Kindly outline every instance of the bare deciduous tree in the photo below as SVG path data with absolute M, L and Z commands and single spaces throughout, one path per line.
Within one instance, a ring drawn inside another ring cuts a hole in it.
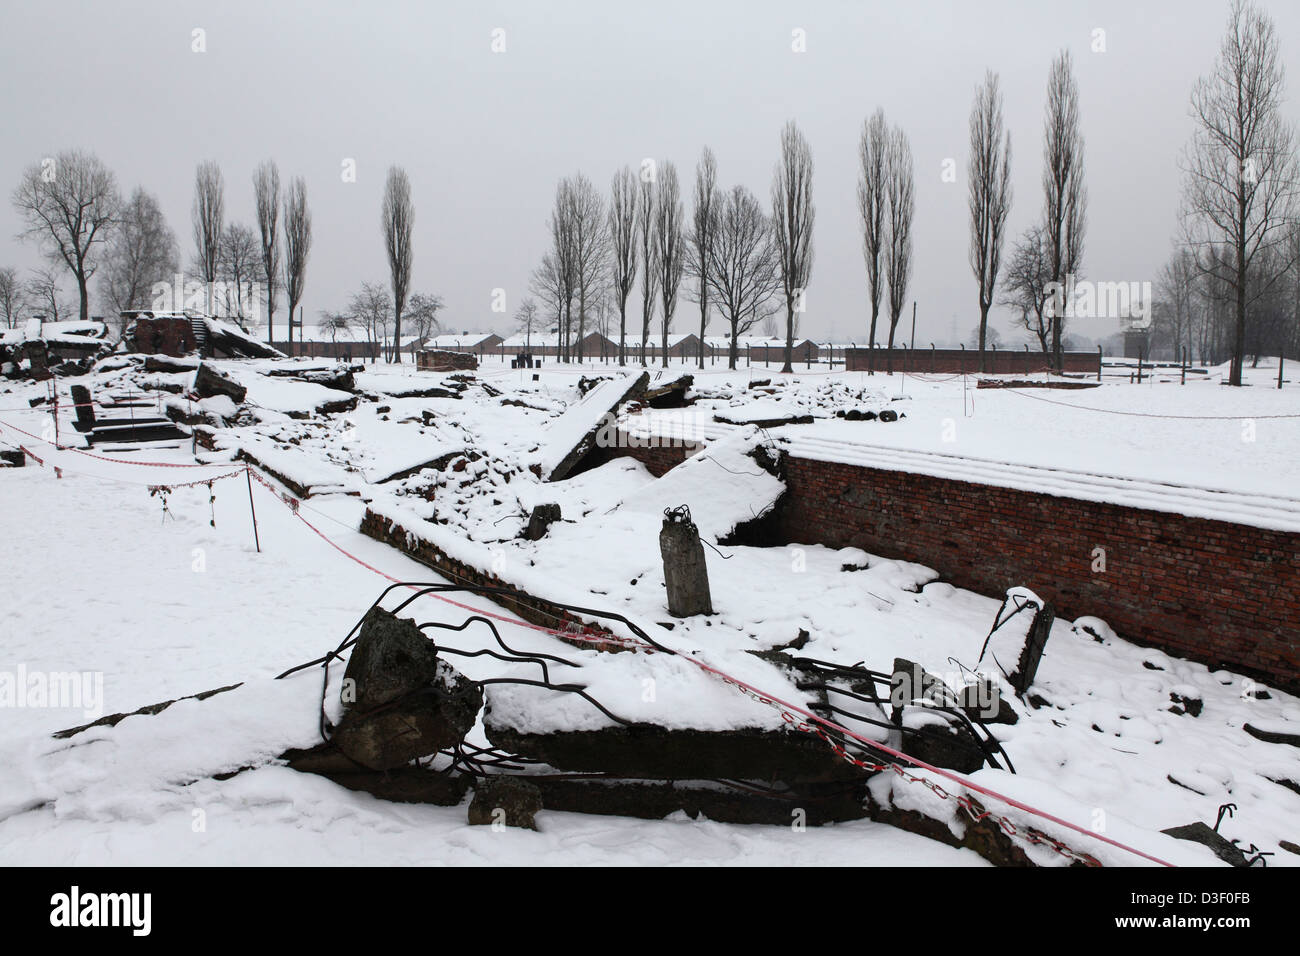
M 709 312 L 709 290 L 708 273 L 717 205 L 720 200 L 717 184 L 717 170 L 715 156 L 706 145 L 696 168 L 693 220 L 685 269 L 696 284 L 696 299 L 700 307 L 700 329 L 699 336 L 701 345 L 698 361 L 699 368 L 704 368 L 704 344 Z
M 1040 224 L 1030 227 L 1016 244 L 1006 270 L 1002 304 L 1018 310 L 1021 324 L 1037 340 L 1044 355 L 1050 358 L 1054 317 L 1052 310 L 1048 308 L 1050 273 L 1049 251 L 1045 232 Z M 979 327 L 979 339 L 985 339 L 987 333 L 996 332 L 982 321 Z
M 372 346 L 371 357 L 372 361 L 379 359 L 379 350 L 384 348 L 389 338 L 389 331 L 392 312 L 392 301 L 389 293 L 382 283 L 374 282 L 363 282 L 360 291 L 352 296 L 347 311 L 358 325 L 364 329 Z M 286 228 L 288 228 L 288 218 L 286 214 Z
M 649 334 L 660 274 L 657 245 L 654 241 L 655 230 L 654 225 L 657 214 L 656 192 L 653 166 L 648 169 L 642 167 L 638 213 L 639 242 L 643 279 L 643 293 L 642 330 L 640 353 L 640 360 L 643 367 L 647 366 L 647 353 Z
M 1050 72 L 1044 132 L 1044 228 L 1047 244 L 1051 277 L 1055 289 L 1062 291 L 1071 275 L 1077 276 L 1083 253 L 1087 198 L 1083 182 L 1084 168 L 1084 144 L 1080 129 L 1078 88 L 1073 74 L 1071 55 L 1063 50 L 1054 61 Z M 1052 365 L 1059 371 L 1063 368 L 1062 343 L 1066 310 L 1063 292 L 1058 292 L 1049 306 L 1053 313 L 1052 334 Z
M 294 311 L 301 299 L 305 288 L 305 271 L 311 247 L 311 216 L 307 203 L 305 183 L 301 177 L 295 177 L 291 183 L 284 200 L 283 213 L 285 237 L 284 258 L 284 270 L 285 286 L 288 303 L 289 335 L 289 345 L 292 352 Z
M 0 315 L 3 319 L 6 328 L 15 328 L 26 307 L 26 290 L 15 268 L 11 267 L 0 268 Z
M 436 334 L 441 326 L 437 314 L 442 310 L 444 303 L 441 296 L 419 292 L 410 295 L 406 309 L 406 316 L 408 327 L 413 333 L 418 343 Z M 412 346 L 413 355 L 416 346 Z
M 32 269 L 32 276 L 26 284 L 25 291 L 32 307 L 43 309 L 47 320 L 57 322 L 67 315 L 68 307 L 64 301 L 57 274 L 50 268 Z
M 382 207 L 382 223 L 389 266 L 394 310 L 394 337 L 396 341 L 390 360 L 401 364 L 401 324 L 408 294 L 412 264 L 412 231 L 414 215 L 408 176 L 402 168 L 394 166 L 388 170 Z
M 556 330 L 560 328 L 566 310 L 566 298 L 568 288 L 563 271 L 557 262 L 554 249 L 544 255 L 542 261 L 532 274 L 530 288 L 542 301 L 548 310 L 548 314 L 553 316 Z
M 637 222 L 638 196 L 636 176 L 628 166 L 615 173 L 611 186 L 611 200 L 609 212 L 609 228 L 611 260 L 611 275 L 614 295 L 618 306 L 620 322 L 618 352 L 619 366 L 625 365 L 626 304 L 635 282 L 637 270 L 636 226 Z
M 773 222 L 780 259 L 780 268 L 786 308 L 786 342 L 782 372 L 792 373 L 792 356 L 796 310 L 802 310 L 813 261 L 812 233 L 815 217 L 815 209 L 812 199 L 813 160 L 808 143 L 793 121 L 788 121 L 781 134 L 781 157 L 774 174 L 772 189 Z
M 273 344 L 274 329 L 273 325 L 280 261 L 279 227 L 280 183 L 278 168 L 273 161 L 266 161 L 259 165 L 254 177 L 254 186 L 257 220 L 261 246 L 261 276 L 264 283 L 267 300 L 267 324 L 268 344 Z
M 204 161 L 196 169 L 195 192 L 192 209 L 192 223 L 198 267 L 202 278 L 207 288 L 207 302 L 206 309 L 209 314 L 215 312 L 215 283 L 218 277 L 221 241 L 224 231 L 224 180 L 220 167 L 214 161 Z
M 1252 269 L 1285 244 L 1288 224 L 1295 219 L 1300 175 L 1297 169 L 1294 129 L 1282 113 L 1284 73 L 1275 26 L 1269 16 L 1243 0 L 1234 0 L 1226 32 L 1212 73 L 1199 79 L 1192 93 L 1191 111 L 1197 127 L 1184 154 L 1184 224 L 1188 242 L 1197 253 L 1201 269 L 1232 296 L 1231 366 L 1229 384 L 1240 386 L 1246 345 L 1248 311 L 1254 299 L 1267 292 L 1279 275 L 1252 284 Z M 1286 253 L 1278 261 L 1284 271 L 1288 264 Z
M 886 199 L 886 176 L 889 133 L 883 111 L 878 109 L 864 124 L 859 144 L 859 174 L 858 191 L 859 211 L 863 229 L 863 251 L 867 270 L 871 313 L 868 346 L 874 346 L 882 293 L 884 287 L 882 261 L 888 227 L 885 217 Z
M 223 284 L 224 300 L 221 305 L 225 314 L 234 316 L 242 324 L 252 304 L 254 277 L 258 268 L 259 249 L 257 237 L 250 228 L 241 224 L 231 223 L 223 232 L 219 249 L 218 277 Z
M 124 331 L 126 320 L 119 318 L 123 311 L 149 308 L 152 303 L 152 287 L 157 282 L 169 282 L 178 268 L 179 250 L 175 236 L 168 225 L 156 198 L 138 186 L 121 209 L 119 222 L 110 240 L 100 271 L 99 287 L 101 295 L 109 304 L 118 318 L 117 329 L 119 338 Z
M 1174 358 L 1180 362 L 1194 353 L 1193 333 L 1200 304 L 1199 287 L 1200 276 L 1194 253 L 1185 247 L 1176 250 L 1163 267 L 1158 279 L 1158 294 L 1165 306 L 1163 313 L 1156 318 L 1154 331 L 1168 342 L 1172 349 Z
M 757 198 L 742 186 L 736 186 L 722 197 L 717 205 L 708 273 L 712 297 L 730 330 L 729 369 L 737 368 L 738 337 L 773 315 L 778 306 L 776 299 L 781 289 L 780 251 L 775 241 L 774 231 Z
M 78 150 L 69 150 L 27 167 L 13 194 L 12 201 L 24 224 L 22 236 L 37 240 L 48 259 L 63 264 L 73 275 L 80 299 L 80 319 L 85 322 L 89 317 L 89 281 L 97 267 L 98 247 L 106 242 L 119 214 L 121 199 L 114 176 L 95 155 Z
M 1011 203 L 1010 169 L 1011 147 L 1010 132 L 1004 130 L 1002 99 L 998 75 L 988 70 L 982 84 L 977 89 L 969 120 L 970 154 L 968 161 L 968 179 L 970 223 L 970 263 L 978 284 L 978 299 L 980 319 L 979 369 L 985 371 L 985 343 L 989 309 L 993 304 L 1000 264 L 1006 220 Z
M 889 370 L 892 374 L 892 357 L 896 328 L 904 306 L 911 272 L 912 252 L 912 224 L 914 209 L 914 177 L 912 153 L 906 135 L 896 126 L 890 135 L 887 156 L 886 197 L 888 229 L 888 237 L 885 255 L 885 270 L 888 286 L 890 327 L 888 344 L 890 359 Z
M 654 236 L 655 258 L 659 273 L 662 337 L 662 366 L 668 367 L 669 336 L 684 266 L 685 250 L 683 232 L 684 210 L 677 174 L 673 163 L 665 162 L 659 171 Z
M 526 297 L 521 302 L 515 314 L 515 329 L 524 334 L 526 351 L 531 349 L 531 336 L 537 325 L 539 308 L 535 300 L 530 297 Z

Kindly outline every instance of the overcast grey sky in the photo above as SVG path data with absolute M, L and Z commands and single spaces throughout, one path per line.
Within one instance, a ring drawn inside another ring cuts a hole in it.
M 193 253 L 190 213 L 195 165 L 212 158 L 225 173 L 227 219 L 253 224 L 252 170 L 265 157 L 277 160 L 283 178 L 304 175 L 315 224 L 304 302 L 308 323 L 322 310 L 340 308 L 363 279 L 388 281 L 378 215 L 386 168 L 399 163 L 410 173 L 415 209 L 413 289 L 443 295 L 448 328 L 505 330 L 510 318 L 491 312 L 492 289 L 504 288 L 512 315 L 547 242 L 545 225 L 557 180 L 580 169 L 604 189 L 616 168 L 650 157 L 676 162 L 687 194 L 698 154 L 707 143 L 717 154 L 720 185 L 745 184 L 766 203 L 782 124 L 793 117 L 811 142 L 815 161 L 815 255 L 804 332 L 864 341 L 868 312 L 855 193 L 857 142 L 863 120 L 878 106 L 909 135 L 916 164 L 915 273 L 910 292 L 918 304 L 918 342 L 966 336 L 978 320 L 975 283 L 967 263 L 966 159 L 969 105 L 986 67 L 1001 73 L 1013 150 L 1012 239 L 1041 214 L 1041 129 L 1049 63 L 1062 47 L 1073 52 L 1080 91 L 1090 210 L 1083 273 L 1098 281 L 1154 281 L 1178 222 L 1178 156 L 1191 131 L 1188 98 L 1195 79 L 1210 69 L 1225 27 L 1227 0 L 1040 2 L 680 2 L 346 3 L 335 0 L 198 3 L 0 1 L 0 67 L 8 81 L 0 150 L 0 265 L 37 266 L 35 248 L 15 238 L 21 226 L 8 199 L 23 167 L 69 146 L 93 149 L 115 172 L 124 193 L 139 184 L 158 195 L 188 263 Z M 1300 119 L 1300 3 L 1262 0 L 1278 27 L 1289 78 L 1287 114 Z M 1076 331 L 1094 338 L 1114 330 L 1115 323 L 1080 320 Z M 690 329 L 693 304 L 681 304 L 675 327 Z M 357 182 L 341 180 L 343 159 L 356 159 Z M 957 182 L 942 182 L 943 161 L 957 159 Z M 191 52 L 195 28 L 205 30 L 206 53 Z M 491 52 L 495 28 L 505 30 L 506 52 Z M 791 49 L 795 28 L 806 33 L 806 53 Z M 1105 31 L 1105 53 L 1091 51 L 1097 28 Z

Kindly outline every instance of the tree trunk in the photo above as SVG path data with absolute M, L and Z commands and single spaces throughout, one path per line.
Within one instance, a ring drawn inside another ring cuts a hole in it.
M 80 297 L 80 304 L 79 317 L 82 322 L 88 321 L 89 317 L 89 300 L 87 286 L 87 282 L 84 270 L 78 270 L 77 275 L 78 288 Z
M 618 363 L 620 367 L 625 366 L 625 342 L 626 320 L 626 299 L 620 304 L 620 333 L 618 359 Z
M 987 323 L 988 307 L 982 300 L 980 306 L 981 310 L 978 343 L 978 368 L 980 373 L 986 373 L 985 358 Z
M 1238 241 L 1236 252 L 1236 272 L 1237 276 L 1235 330 L 1229 384 L 1233 386 L 1241 386 L 1245 347 L 1246 303 L 1246 274 L 1244 241 Z
M 874 373 L 874 341 L 877 327 L 878 313 L 878 306 L 873 305 L 869 332 L 868 351 L 869 373 Z
M 705 365 L 704 359 L 705 337 L 705 330 L 707 322 L 707 293 L 702 292 L 701 297 L 701 313 L 699 358 L 698 367 L 702 370 Z
M 786 344 L 784 352 L 784 364 L 782 369 L 782 373 L 792 373 L 793 321 L 794 310 L 793 303 L 787 296 L 787 329 Z

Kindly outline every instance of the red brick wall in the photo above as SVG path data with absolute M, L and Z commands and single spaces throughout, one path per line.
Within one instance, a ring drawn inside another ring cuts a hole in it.
M 1026 585 L 1054 604 L 1058 615 L 1068 620 L 1090 614 L 1105 619 L 1122 637 L 1214 666 L 1224 666 L 1294 691 L 1300 683 L 1300 535 L 1111 504 L 1053 496 L 922 475 L 801 459 L 785 456 L 788 491 L 780 519 L 784 541 L 860 548 L 877 555 L 914 561 L 933 568 L 954 585 L 998 597 L 1011 585 Z M 1105 548 L 1106 572 L 1093 573 L 1093 550 Z
M 975 373 L 979 372 L 978 353 L 975 349 L 935 349 L 919 348 L 914 351 L 895 348 L 892 352 L 892 369 L 922 374 L 934 373 L 945 374 Z M 986 372 L 996 374 L 1023 374 L 1048 371 L 1047 359 L 1042 353 L 1020 349 L 988 349 L 986 353 Z M 847 371 L 867 371 L 872 360 L 877 371 L 889 368 L 891 354 L 889 349 L 870 350 L 863 348 L 850 348 L 845 350 Z M 1100 355 L 1096 352 L 1065 352 L 1063 356 L 1064 372 L 1097 375 L 1100 365 Z
M 177 318 L 140 318 L 135 321 L 133 336 L 135 351 L 146 354 L 164 354 L 174 357 L 185 355 L 198 348 L 193 329 L 188 320 Z

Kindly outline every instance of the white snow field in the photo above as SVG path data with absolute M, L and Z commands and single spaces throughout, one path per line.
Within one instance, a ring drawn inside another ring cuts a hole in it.
M 277 765 L 277 753 L 318 742 L 319 668 L 276 683 L 272 676 L 334 648 L 391 580 L 440 581 L 430 570 L 357 530 L 367 507 L 461 559 L 551 600 L 619 611 L 685 656 L 604 653 L 573 648 L 534 628 L 501 624 L 507 642 L 578 662 L 592 693 L 621 716 L 698 729 L 780 726 L 781 715 L 689 663 L 702 661 L 790 702 L 808 702 L 780 671 L 750 654 L 810 633 L 804 655 L 887 670 L 900 655 L 943 675 L 975 664 L 1001 600 L 951 587 L 928 568 L 851 549 L 718 546 L 707 555 L 715 615 L 667 628 L 657 535 L 664 508 L 687 502 L 704 538 L 711 543 L 773 501 L 781 485 L 744 453 L 775 435 L 802 453 L 1079 494 L 1293 530 L 1299 526 L 1300 386 L 1272 389 L 1277 366 L 1248 370 L 1250 388 L 1229 389 L 1210 376 L 1072 391 L 981 389 L 961 378 L 764 369 L 651 370 L 652 377 L 696 372 L 694 406 L 629 416 L 628 428 L 700 437 L 709 447 L 658 480 L 632 459 L 618 459 L 559 483 L 543 483 L 527 466 L 555 460 L 546 427 L 577 401 L 579 375 L 620 375 L 614 366 L 513 371 L 489 359 L 457 398 L 411 396 L 452 377 L 375 364 L 356 377 L 364 396 L 355 411 L 303 419 L 322 386 L 261 374 L 270 363 L 214 362 L 247 385 L 253 409 L 215 432 L 218 450 L 197 463 L 189 445 L 126 452 L 57 450 L 42 438 L 50 414 L 27 403 L 47 393 L 45 384 L 0 385 L 0 447 L 24 446 L 44 461 L 1 470 L 0 675 L 82 673 L 102 681 L 102 698 L 67 706 L 18 694 L 0 713 L 0 864 L 549 864 L 988 865 L 977 855 L 867 820 L 821 827 L 736 826 L 678 815 L 659 821 L 542 811 L 537 832 L 467 825 L 466 808 L 389 803 Z M 1220 804 L 1237 804 L 1220 832 L 1271 853 L 1269 866 L 1300 864 L 1280 843 L 1300 841 L 1300 794 L 1276 781 L 1300 781 L 1300 750 L 1244 734 L 1244 722 L 1300 735 L 1300 699 L 1130 642 L 1110 631 L 1099 608 L 1094 618 L 1055 622 L 1034 690 L 1047 704 L 996 730 L 1018 773 L 981 769 L 972 781 L 1172 864 L 1218 865 L 1209 849 L 1160 834 L 1163 828 L 1215 819 Z M 578 698 L 515 686 L 490 693 L 495 719 L 540 729 L 595 729 L 610 721 Z M 319 491 L 293 511 L 261 484 L 252 485 L 261 553 L 255 549 L 247 479 L 231 458 L 240 447 L 289 479 Z M 1149 865 L 1151 861 L 989 800 L 988 808 L 1039 827 L 1110 865 Z M 60 740 L 54 730 L 242 681 L 240 689 Z M 897 807 L 923 807 L 961 827 L 954 803 L 882 774 Z M 172 378 L 122 367 L 83 379 L 99 396 Z M 565 518 L 537 543 L 517 538 L 533 505 L 557 501 Z M 737 422 L 811 414 L 815 422 L 769 429 L 713 422 L 717 409 L 748 410 Z M 418 620 L 462 621 L 465 610 L 425 597 L 409 611 Z M 838 421 L 834 409 L 890 407 L 905 414 L 892 423 Z M 455 665 L 479 679 L 513 666 L 473 657 Z M 461 469 L 394 476 L 446 456 L 460 456 Z M 1204 702 L 1199 716 L 1170 712 L 1171 694 Z M 491 646 L 489 634 L 468 630 L 458 642 L 469 649 Z M 458 593 L 457 602 L 512 617 L 480 597 Z M 750 381 L 766 378 L 775 386 L 754 403 Z M 156 494 L 150 488 L 220 477 L 215 481 Z M 1034 861 L 1059 865 L 1065 858 L 1037 849 Z M 59 439 L 79 441 L 64 418 Z

